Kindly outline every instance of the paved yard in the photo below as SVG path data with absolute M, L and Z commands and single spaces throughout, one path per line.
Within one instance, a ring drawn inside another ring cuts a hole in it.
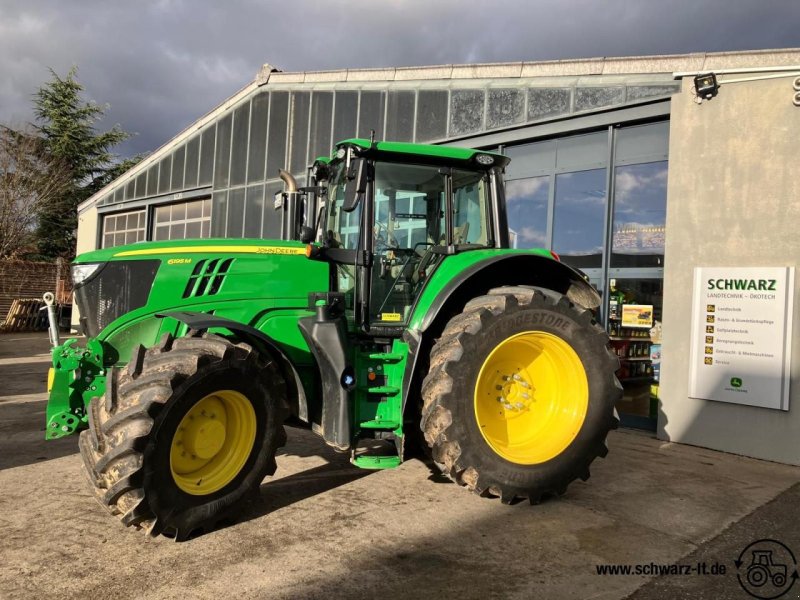
M 788 532 L 782 519 L 794 519 L 800 469 L 686 446 L 666 444 L 640 433 L 622 430 L 611 435 L 609 458 L 596 462 L 589 482 L 573 484 L 565 497 L 532 507 L 525 503 L 509 506 L 470 494 L 436 477 L 424 463 L 412 459 L 394 471 L 364 472 L 350 466 L 346 458 L 329 451 L 309 432 L 291 428 L 288 445 L 279 457 L 277 475 L 262 485 L 262 502 L 236 524 L 185 543 L 149 538 L 124 528 L 93 501 L 82 475 L 75 437 L 46 443 L 43 439 L 47 342 L 45 333 L 0 338 L 0 598 L 272 598 L 363 598 L 387 594 L 412 598 L 600 598 L 718 597 L 747 598 L 738 586 L 733 559 L 748 540 Z M 730 565 L 727 576 L 683 578 L 597 575 L 596 564 L 669 564 L 699 556 Z M 790 514 L 778 508 L 782 501 L 794 509 Z M 800 539 L 784 540 L 800 551 Z

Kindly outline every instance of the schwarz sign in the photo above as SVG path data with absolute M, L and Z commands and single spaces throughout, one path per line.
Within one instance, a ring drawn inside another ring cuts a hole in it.
M 736 268 L 719 268 L 699 267 L 694 269 L 694 288 L 692 317 L 689 397 L 784 410 L 789 410 L 790 355 L 794 291 L 794 267 Z

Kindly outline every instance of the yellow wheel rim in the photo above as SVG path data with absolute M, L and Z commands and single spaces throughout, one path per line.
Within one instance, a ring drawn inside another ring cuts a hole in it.
M 501 457 L 516 464 L 529 465 L 543 463 L 561 454 L 575 439 L 584 421 L 588 405 L 588 382 L 582 362 L 571 346 L 561 338 L 545 332 L 524 332 L 509 337 L 496 346 L 483 363 L 477 379 L 474 398 L 475 415 L 482 435 L 490 447 Z
M 230 390 L 222 390 L 206 396 L 194 405 L 182 419 L 173 437 L 170 453 L 170 466 L 173 479 L 178 487 L 185 492 L 194 495 L 208 495 L 220 490 L 238 475 L 251 453 L 255 441 L 256 429 L 256 416 L 253 406 L 245 396 L 238 392 Z

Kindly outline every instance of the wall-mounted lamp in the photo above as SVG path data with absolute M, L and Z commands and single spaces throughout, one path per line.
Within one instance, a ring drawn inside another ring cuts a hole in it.
M 709 100 L 717 95 L 719 88 L 719 84 L 715 74 L 711 73 L 708 74 L 698 75 L 694 77 L 695 90 L 698 98 Z

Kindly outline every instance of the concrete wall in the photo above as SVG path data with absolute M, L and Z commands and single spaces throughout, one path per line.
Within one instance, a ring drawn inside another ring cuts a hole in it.
M 692 79 L 684 79 L 682 92 L 672 98 L 665 268 L 664 325 L 661 399 L 658 432 L 660 438 L 786 463 L 800 464 L 800 318 L 793 319 L 790 408 L 788 412 L 688 398 L 688 385 L 693 267 L 700 266 L 796 266 L 800 257 L 800 178 L 797 174 L 797 155 L 800 148 L 800 107 L 793 106 L 792 78 L 722 85 L 717 97 L 698 106 L 694 101 Z M 797 288 L 795 292 L 795 312 L 800 306 Z M 740 78 L 746 75 L 725 75 L 722 79 Z
M 76 255 L 93 250 L 97 249 L 97 244 L 100 221 L 98 217 L 98 209 L 93 204 L 78 214 L 77 242 L 76 247 Z M 80 316 L 77 305 L 73 304 L 71 323 L 74 330 L 77 330 Z
M 92 206 L 78 214 L 77 242 L 76 253 L 79 256 L 81 253 L 97 249 L 98 230 L 99 224 L 97 207 Z

